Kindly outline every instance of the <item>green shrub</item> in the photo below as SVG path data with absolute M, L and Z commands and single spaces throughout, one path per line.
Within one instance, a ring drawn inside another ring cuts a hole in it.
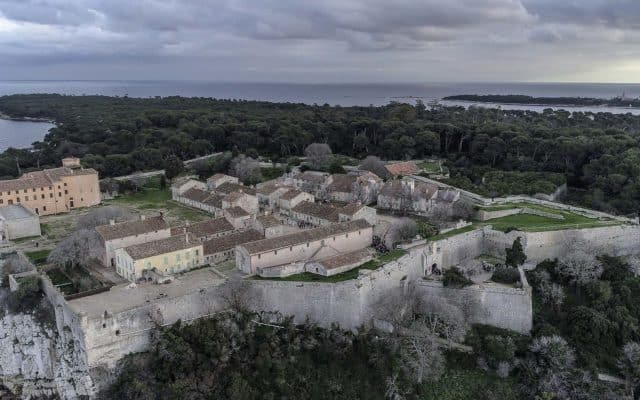
M 492 275 L 491 280 L 495 282 L 506 284 L 517 284 L 520 280 L 520 275 L 518 269 L 516 268 L 506 266 L 498 265 L 495 269 Z
M 41 281 L 39 277 L 35 276 L 29 276 L 20 279 L 18 290 L 9 294 L 7 298 L 7 305 L 10 312 L 15 313 L 29 313 L 35 310 L 43 296 L 41 288 Z
M 460 269 L 456 267 L 453 267 L 446 270 L 443 275 L 443 286 L 448 287 L 460 288 L 474 284 L 472 283 L 474 282 L 467 278 Z

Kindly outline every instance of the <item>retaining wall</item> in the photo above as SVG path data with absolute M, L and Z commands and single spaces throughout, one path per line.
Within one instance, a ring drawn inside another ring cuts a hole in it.
M 424 302 L 436 301 L 442 298 L 466 311 L 470 322 L 490 325 L 526 334 L 531 331 L 533 314 L 531 293 L 531 289 L 519 289 L 503 287 L 492 284 L 470 286 L 463 288 L 453 288 L 443 287 L 441 282 L 421 280 L 417 282 L 417 292 L 421 295 Z

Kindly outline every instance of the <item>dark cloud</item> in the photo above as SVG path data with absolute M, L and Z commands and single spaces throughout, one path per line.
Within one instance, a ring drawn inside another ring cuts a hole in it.
M 341 79 L 391 79 L 402 78 L 463 80 L 476 79 L 535 79 L 541 65 L 547 69 L 544 76 L 564 74 L 567 66 L 579 62 L 588 50 L 592 61 L 580 63 L 582 70 L 573 73 L 598 74 L 605 60 L 618 60 L 633 70 L 638 51 L 633 47 L 640 39 L 640 0 L 327 0 L 323 1 L 275 0 L 0 0 L 0 67 L 0 75 L 43 74 L 55 70 L 54 65 L 66 65 L 70 75 L 77 71 L 90 76 L 90 63 L 108 72 L 110 65 L 119 75 L 142 71 L 146 62 L 156 77 L 179 78 L 188 73 L 204 79 L 221 76 L 225 79 L 272 79 L 327 80 L 336 75 Z

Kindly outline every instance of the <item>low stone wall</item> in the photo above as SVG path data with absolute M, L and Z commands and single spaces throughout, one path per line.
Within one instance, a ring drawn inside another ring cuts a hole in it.
M 440 281 L 425 281 L 417 281 L 417 292 L 426 303 L 444 299 L 462 309 L 468 317 L 470 322 L 490 325 L 526 334 L 530 332 L 532 325 L 533 312 L 532 307 L 531 289 L 518 289 L 503 287 L 496 284 L 475 285 L 462 288 L 454 288 L 444 287 Z
M 512 215 L 520 214 L 522 210 L 521 208 L 511 208 L 513 209 L 491 211 L 487 210 L 483 210 L 481 209 L 476 212 L 475 218 L 481 221 L 485 221 L 504 217 Z
M 288 264 L 258 269 L 258 275 L 265 278 L 272 278 L 285 277 L 305 272 L 305 264 L 301 262 L 298 263 Z
M 548 218 L 557 219 L 565 219 L 563 215 L 547 212 L 527 207 L 517 207 L 512 209 L 489 211 L 491 210 L 483 210 L 481 209 L 476 212 L 476 219 L 481 221 L 485 221 L 504 217 L 512 215 L 523 214 L 535 215 Z

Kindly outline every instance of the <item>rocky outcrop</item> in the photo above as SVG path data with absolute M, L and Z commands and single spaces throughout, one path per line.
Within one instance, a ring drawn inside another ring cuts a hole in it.
M 27 399 L 44 395 L 57 395 L 64 399 L 76 399 L 83 395 L 93 395 L 95 390 L 84 359 L 79 351 L 72 335 L 64 329 L 60 332 L 54 327 L 50 327 L 42 324 L 29 314 L 6 314 L 0 321 L 0 382 L 14 394 L 20 398 Z

